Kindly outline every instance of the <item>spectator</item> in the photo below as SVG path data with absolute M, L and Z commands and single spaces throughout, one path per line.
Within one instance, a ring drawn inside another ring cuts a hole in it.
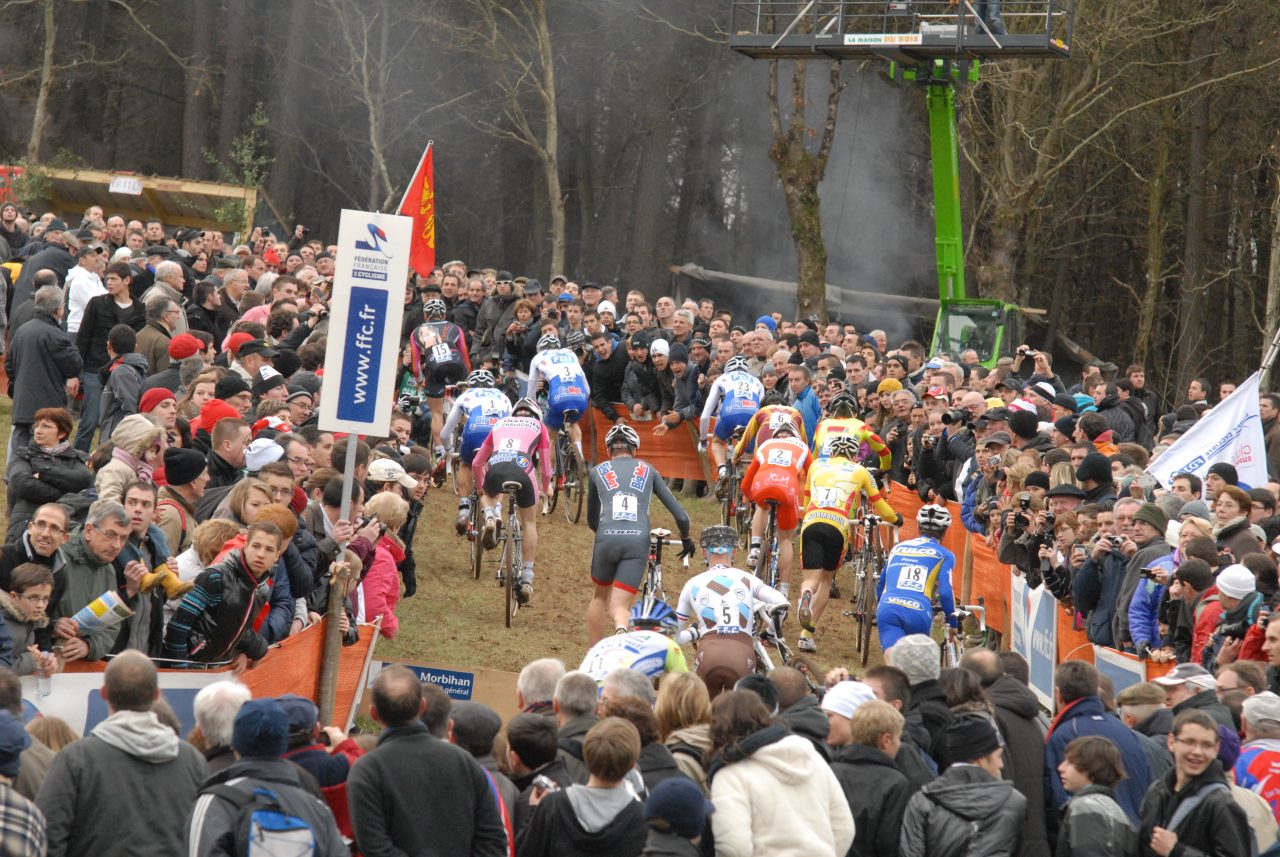
M 854 842 L 854 822 L 838 780 L 807 740 L 790 734 L 784 724 L 773 721 L 770 712 L 757 695 L 749 691 L 735 690 L 721 694 L 713 704 L 712 751 L 710 764 L 711 798 L 717 809 L 712 819 L 717 855 L 844 855 Z
M 640 774 L 645 792 L 650 792 L 659 783 L 671 778 L 685 776 L 678 767 L 672 753 L 659 739 L 657 724 L 653 712 L 652 705 L 633 697 L 615 697 L 603 702 L 601 714 L 605 717 L 620 717 L 635 726 L 640 737 L 641 745 L 636 767 Z
M 63 657 L 68 661 L 101 659 L 112 649 L 118 629 L 114 627 L 104 628 L 85 636 L 72 618 L 81 609 L 108 591 L 117 590 L 116 574 L 112 564 L 127 542 L 131 529 L 130 515 L 116 501 L 102 500 L 90 506 L 84 527 L 60 550 L 65 586 L 58 601 L 50 607 L 50 615 L 54 623 L 53 636 L 61 639 Z M 137 591 L 137 579 L 131 582 L 134 595 Z
M 356 762 L 348 778 L 348 796 L 357 847 L 365 857 L 385 857 L 406 852 L 481 857 L 505 857 L 509 845 L 488 780 L 482 768 L 464 751 L 432 737 L 419 718 L 426 708 L 421 684 L 415 674 L 403 666 L 385 667 L 373 682 L 371 715 L 385 727 L 376 747 Z
M 627 351 L 609 332 L 599 331 L 592 335 L 591 344 L 593 355 L 588 364 L 590 395 L 592 404 L 604 413 L 606 418 L 616 424 L 622 421 L 622 417 L 614 407 L 615 403 L 623 402 L 622 391 L 629 360 Z
M 1220 553 L 1227 552 L 1231 562 L 1238 563 L 1248 554 L 1262 552 L 1263 548 L 1251 531 L 1249 518 L 1252 502 L 1247 492 L 1233 484 L 1224 484 L 1219 489 L 1213 503 L 1214 526 L 1213 531 Z M 1206 486 L 1213 480 L 1207 480 Z
M 190 813 L 187 835 L 191 857 L 222 853 L 236 854 L 249 845 L 241 841 L 247 832 L 240 822 L 241 807 L 256 805 L 270 800 L 284 813 L 305 822 L 313 839 L 314 849 L 308 852 L 321 857 L 345 857 L 351 852 L 343 840 L 328 806 L 305 786 L 298 766 L 281 758 L 288 748 L 290 717 L 276 699 L 249 700 L 241 706 L 234 720 L 232 743 L 237 759 L 236 763 L 209 778 Z
M 383 492 L 371 498 L 365 508 L 367 514 L 375 517 L 383 533 L 377 541 L 371 561 L 367 566 L 358 590 L 362 606 L 361 614 L 368 623 L 381 618 L 381 635 L 388 639 L 394 638 L 400 625 L 394 610 L 400 598 L 400 575 L 396 567 L 405 557 L 404 543 L 400 541 L 398 533 L 407 516 L 409 504 L 398 496 Z
M 910 696 L 909 679 L 902 670 L 886 665 L 869 667 L 863 674 L 863 681 L 871 687 L 877 698 L 888 703 L 902 715 L 909 710 Z M 907 777 L 913 793 L 935 778 L 938 773 L 937 766 L 929 755 L 913 738 L 908 730 L 908 725 L 904 725 L 900 748 L 894 758 L 896 767 Z M 835 670 L 833 675 L 837 681 L 847 677 L 847 670 Z M 833 683 L 833 678 L 828 677 L 828 684 Z
M 0 840 L 0 852 L 17 857 L 46 854 L 47 844 L 46 820 L 40 809 L 29 799 L 18 791 L 15 785 L 23 756 L 33 741 L 23 727 L 22 721 L 6 710 L 0 710 L 0 826 L 3 830 L 3 836 Z
M 555 684 L 553 708 L 558 729 L 559 756 L 573 782 L 586 784 L 588 776 L 582 751 L 582 739 L 599 718 L 595 712 L 599 690 L 598 682 L 589 674 L 576 670 L 564 674 Z
M 1102 527 L 1089 556 L 1075 575 L 1072 587 L 1072 597 L 1077 610 L 1087 615 L 1087 636 L 1090 641 L 1099 645 L 1116 647 L 1113 622 L 1118 606 L 1119 595 L 1124 584 L 1128 562 L 1137 552 L 1137 545 L 1131 540 L 1133 517 L 1142 504 L 1131 498 L 1124 498 L 1114 502 L 1114 524 Z
M 522 669 L 517 679 L 516 694 L 516 705 L 522 713 L 538 713 L 550 717 L 555 717 L 553 701 L 558 681 L 566 675 L 564 663 L 558 659 L 550 658 L 543 658 L 531 662 Z
M 1142 804 L 1139 841 L 1144 851 L 1164 857 L 1201 854 L 1225 857 L 1248 854 L 1252 849 L 1248 823 L 1244 812 L 1232 797 L 1222 764 L 1218 759 L 1220 740 L 1217 722 L 1203 710 L 1182 711 L 1175 719 L 1168 743 L 1175 759 L 1174 769 L 1152 785 Z
M 508 752 L 507 760 L 519 793 L 515 799 L 513 813 L 514 830 L 517 838 L 527 827 L 531 810 L 529 802 L 535 788 L 531 783 L 535 777 L 544 776 L 564 790 L 574 783 L 558 753 L 557 732 L 555 724 L 539 714 L 519 714 L 508 722 L 506 731 Z
M 234 720 L 241 707 L 252 698 L 251 692 L 245 685 L 233 680 L 223 680 L 207 685 L 196 694 L 193 705 L 193 711 L 196 725 L 191 740 L 193 744 L 202 748 L 209 776 L 217 774 L 234 764 L 236 760 L 232 744 Z
M 203 496 L 209 480 L 207 462 L 204 456 L 195 450 L 170 447 L 164 450 L 164 465 L 167 484 L 160 489 L 156 511 L 157 523 L 174 553 L 179 554 L 191 547 L 193 534 L 197 524 L 196 504 Z
M 163 464 L 163 453 L 167 445 L 163 429 L 146 416 L 135 413 L 119 421 L 111 432 L 112 447 L 110 460 L 98 469 L 94 480 L 99 499 L 122 502 L 124 485 L 134 481 L 154 482 L 154 470 Z
M 769 672 L 768 679 L 777 690 L 779 709 L 778 719 L 788 725 L 793 733 L 809 739 L 819 753 L 825 758 L 829 757 L 828 737 L 829 729 L 828 719 L 811 690 L 804 674 L 792 667 L 778 667 Z
M 1017 852 L 1021 834 L 1020 825 L 1026 809 L 1026 799 L 1014 790 L 1010 782 L 1000 779 L 1003 753 L 998 734 L 990 719 L 980 714 L 964 714 L 952 721 L 944 731 L 942 741 L 947 757 L 956 760 L 937 781 L 926 786 L 912 797 L 904 814 L 900 842 L 902 857 L 929 857 L 933 855 L 964 852 L 991 855 L 1011 855 Z
M 1056 716 L 1048 737 L 1046 753 L 1046 773 L 1050 814 L 1048 819 L 1051 834 L 1056 826 L 1056 815 L 1066 803 L 1067 798 L 1058 769 L 1069 743 L 1079 737 L 1097 735 L 1111 740 L 1120 751 L 1126 776 L 1116 791 L 1116 799 L 1134 824 L 1138 822 L 1143 795 L 1151 781 L 1150 769 L 1138 738 L 1125 726 L 1114 718 L 1107 715 L 1098 693 L 1099 685 L 1098 674 L 1093 665 L 1077 660 L 1068 660 L 1058 665 L 1054 674 L 1054 691 Z
M 1108 739 L 1097 736 L 1088 736 L 1073 740 L 1066 747 L 1065 756 L 1058 769 L 1064 788 L 1071 796 L 1063 810 L 1059 825 L 1058 856 L 1071 857 L 1108 854 L 1117 857 L 1138 857 L 1137 836 L 1126 814 L 1115 800 L 1112 789 L 1126 775 L 1119 751 Z
M 130 415 L 138 413 L 142 386 L 148 371 L 148 366 L 143 355 L 136 353 L 136 334 L 128 325 L 118 324 L 109 331 L 107 349 L 109 362 L 102 372 L 106 379 L 101 397 L 99 420 L 102 438 L 109 439 L 121 420 Z
M 586 785 L 573 785 L 563 790 L 548 792 L 536 789 L 530 797 L 531 817 L 516 845 L 521 857 L 581 856 L 638 857 L 644 847 L 645 831 L 642 806 L 624 780 L 636 763 L 640 750 L 640 737 L 632 724 L 620 718 L 608 717 L 593 726 L 584 739 L 584 753 L 590 777 Z
M 502 800 L 505 815 L 514 818 L 519 789 L 502 771 L 493 754 L 495 740 L 502 728 L 502 718 L 492 709 L 479 702 L 465 701 L 451 706 L 447 733 L 449 741 L 469 753 L 488 774 Z M 550 752 L 554 759 L 554 749 Z
M 207 459 L 209 479 L 205 490 L 228 487 L 241 479 L 245 465 L 245 452 L 250 442 L 251 434 L 250 427 L 243 419 L 220 419 L 210 432 L 212 447 Z
M 680 779 L 675 779 L 659 785 L 646 801 L 644 812 L 648 833 L 642 857 L 695 857 L 700 853 L 697 846 L 714 807 L 692 784 Z
M 313 777 L 332 814 L 340 835 L 349 840 L 354 835 L 351 827 L 346 785 L 351 765 L 365 753 L 358 743 L 335 726 L 322 727 L 318 721 L 318 709 L 313 701 L 293 694 L 286 694 L 275 699 L 286 713 L 289 723 L 288 749 L 282 757 L 295 764 Z M 323 733 L 327 744 L 318 743 Z
M 1154 683 L 1164 689 L 1166 696 L 1166 705 L 1170 708 L 1175 719 L 1185 710 L 1203 710 L 1218 723 L 1233 730 L 1235 726 L 1228 709 L 1219 701 L 1215 692 L 1216 683 L 1211 673 L 1194 663 L 1183 663 L 1176 666 L 1172 671 L 1155 679 Z
M 42 286 L 33 297 L 34 314 L 30 323 L 13 328 L 3 366 L 8 379 L 7 393 L 12 401 L 11 421 L 12 429 L 8 459 L 12 458 L 14 451 L 26 448 L 31 442 L 31 433 L 36 413 L 45 408 L 57 408 L 65 405 L 68 393 L 75 394 L 79 387 L 78 379 L 83 367 L 83 360 L 70 337 L 60 326 L 64 313 L 63 290 L 55 286 Z
M 910 681 L 910 701 L 905 713 L 907 730 L 917 745 L 931 754 L 952 717 L 944 692 L 938 683 L 940 667 L 937 644 L 927 635 L 913 634 L 902 638 L 885 654 L 889 663 L 903 671 Z
M 672 753 L 681 772 L 695 781 L 705 793 L 708 789 L 706 769 L 703 760 L 710 749 L 711 700 L 705 683 L 693 672 L 672 673 L 664 678 L 660 685 L 655 706 L 655 712 L 660 738 Z
M 204 761 L 195 749 L 183 742 L 150 709 L 160 696 L 156 668 L 142 652 L 128 651 L 116 656 L 105 669 L 103 691 L 110 716 L 93 728 L 89 736 L 66 747 L 56 757 L 35 801 L 48 821 L 48 854 L 53 857 L 94 854 L 103 857 L 150 855 L 169 857 L 183 852 L 183 826 L 207 771 Z
M 146 309 L 146 325 L 137 333 L 136 350 L 146 361 L 147 369 L 142 373 L 144 378 L 161 372 L 168 368 L 171 360 L 169 353 L 170 340 L 177 333 L 186 332 L 175 329 L 182 313 L 175 299 L 159 296 L 144 301 Z
M 1156 683 L 1144 682 L 1131 685 L 1121 690 L 1116 698 L 1121 721 L 1133 731 L 1142 742 L 1153 780 L 1164 775 L 1172 766 L 1172 756 L 1168 748 L 1168 734 L 1172 727 L 1173 711 L 1165 705 L 1165 691 Z
M 875 699 L 871 688 L 858 681 L 842 681 L 829 689 L 823 700 L 823 708 L 831 724 L 832 770 L 840 784 L 853 815 L 855 839 L 851 854 L 864 855 L 897 854 L 903 814 L 913 790 L 905 777 L 892 762 L 899 749 L 905 719 L 890 703 Z
M 32 738 L 31 743 L 20 753 L 20 768 L 12 783 L 13 787 L 16 792 L 29 800 L 34 800 L 55 756 L 55 752 L 28 730 Z M 19 678 L 10 670 L 0 667 L 0 709 L 19 719 L 23 717 L 24 704 L 22 695 L 23 691 Z
M 66 494 L 82 492 L 94 481 L 86 465 L 87 457 L 83 452 L 68 445 L 72 423 L 72 416 L 64 407 L 43 408 L 34 415 L 31 441 L 26 447 L 14 450 L 14 457 L 7 470 L 9 527 L 6 541 L 11 542 L 19 538 L 39 506 L 56 502 Z

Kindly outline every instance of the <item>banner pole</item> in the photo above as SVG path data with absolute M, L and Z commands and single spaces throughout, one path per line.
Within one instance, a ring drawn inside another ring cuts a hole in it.
M 1261 366 L 1260 391 L 1265 393 L 1270 389 L 1273 363 L 1280 352 L 1280 327 L 1278 327 L 1272 338 L 1268 349 L 1263 358 Z
M 318 697 L 319 719 L 322 724 L 331 725 L 336 702 L 337 684 L 341 654 L 341 636 L 340 623 L 345 607 L 344 601 L 346 584 L 349 578 L 349 573 L 340 575 L 330 573 L 324 640 Z M 359 435 L 348 433 L 343 478 L 343 487 L 340 506 L 340 520 L 349 520 Z M 342 543 L 335 560 L 342 563 L 347 544 Z

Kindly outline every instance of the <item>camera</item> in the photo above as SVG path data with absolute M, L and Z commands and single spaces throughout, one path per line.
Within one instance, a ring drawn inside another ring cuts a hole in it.
M 1140 578 L 1144 579 L 1155 580 L 1154 569 L 1149 567 L 1140 568 Z
M 959 424 L 963 426 L 967 426 L 971 424 L 971 415 L 966 409 L 952 409 L 942 413 L 941 420 L 944 425 L 948 425 Z

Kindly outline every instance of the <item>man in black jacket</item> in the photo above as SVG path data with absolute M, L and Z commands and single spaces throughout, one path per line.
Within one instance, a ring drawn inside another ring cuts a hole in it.
M 828 740 L 830 726 L 823 708 L 819 706 L 817 697 L 811 692 L 803 673 L 793 667 L 779 667 L 769 671 L 768 680 L 777 689 L 779 709 L 778 719 L 787 724 L 793 733 L 809 740 L 824 759 L 830 759 Z
M 430 735 L 420 718 L 426 707 L 419 680 L 411 670 L 398 665 L 384 668 L 373 682 L 371 715 L 385 727 L 376 747 L 356 762 L 348 777 L 348 801 L 357 845 L 362 853 L 370 855 L 398 853 L 504 857 L 508 852 L 508 843 L 490 781 L 481 767 L 463 750 Z
M 622 402 L 622 389 L 629 360 L 627 352 L 608 332 L 600 331 L 593 335 L 591 343 L 594 354 L 588 365 L 592 404 L 603 412 L 606 418 L 615 424 L 623 418 L 614 407 L 614 402 Z
M 243 420 L 228 419 L 219 420 L 211 433 L 212 449 L 208 457 L 208 465 L 210 480 L 206 488 L 213 489 L 232 485 L 242 477 L 245 464 L 245 452 L 250 439 L 250 426 Z
M 1177 715 L 1167 744 L 1174 755 L 1174 769 L 1151 785 L 1142 803 L 1139 842 L 1143 856 L 1202 855 L 1209 857 L 1228 857 L 1250 854 L 1252 837 L 1245 813 L 1232 797 L 1229 782 L 1217 757 L 1220 744 L 1218 725 L 1210 715 L 1193 709 Z
M 56 218 L 47 225 L 43 238 L 45 247 L 28 257 L 14 286 L 10 310 L 11 314 L 26 301 L 31 298 L 36 290 L 34 283 L 36 273 L 44 269 L 52 270 L 56 274 L 59 285 L 64 283 L 68 273 L 75 264 L 73 253 L 79 248 L 79 243 L 73 232 L 67 230 L 64 222 Z
M 839 683 L 827 691 L 822 705 L 831 723 L 830 741 L 832 748 L 831 768 L 840 784 L 854 817 L 855 839 L 851 853 L 855 855 L 882 855 L 889 857 L 898 853 L 898 840 L 903 814 L 913 791 L 906 778 L 896 767 L 893 758 L 900 748 L 904 719 L 889 703 L 872 698 L 870 688 L 860 682 L 847 681 Z
M 43 286 L 33 297 L 34 315 L 31 322 L 13 331 L 4 365 L 9 381 L 8 394 L 13 402 L 9 457 L 15 449 L 25 448 L 31 442 L 31 430 L 36 412 L 44 407 L 64 407 L 68 393 L 74 395 L 78 388 L 83 359 L 72 338 L 60 325 L 65 312 L 63 290 L 55 286 Z

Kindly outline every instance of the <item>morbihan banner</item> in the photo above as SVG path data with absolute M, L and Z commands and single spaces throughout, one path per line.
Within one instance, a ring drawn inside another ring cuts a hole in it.
M 1058 602 L 1041 586 L 1031 589 L 1027 587 L 1023 575 L 1011 573 L 1010 611 L 1012 631 L 1010 648 L 1022 655 L 1029 665 L 1029 686 L 1041 703 L 1050 710 L 1054 710 L 1054 675 L 1057 647 L 1057 616 Z
M 1264 486 L 1267 481 L 1267 466 L 1263 433 L 1259 409 L 1260 372 L 1255 372 L 1223 401 L 1206 414 L 1148 467 L 1147 472 L 1153 476 L 1166 488 L 1171 487 L 1173 477 L 1179 473 L 1190 473 L 1203 479 L 1211 465 L 1220 462 L 1232 464 L 1236 468 L 1240 482 L 1252 487 Z
M 341 217 L 318 423 L 322 430 L 387 437 L 394 399 L 394 384 L 399 362 L 399 346 L 403 313 L 403 301 L 412 237 L 412 219 L 401 216 L 343 209 Z

